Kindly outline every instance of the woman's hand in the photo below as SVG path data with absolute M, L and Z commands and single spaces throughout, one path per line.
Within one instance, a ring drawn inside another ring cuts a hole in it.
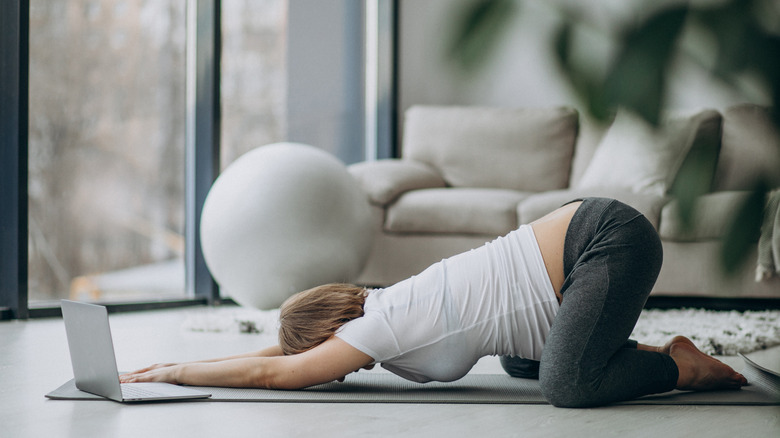
M 166 364 L 157 364 L 135 371 L 125 374 L 119 376 L 120 383 L 157 382 L 161 382 L 177 384 L 176 373 L 180 364 L 172 363 L 168 363 Z

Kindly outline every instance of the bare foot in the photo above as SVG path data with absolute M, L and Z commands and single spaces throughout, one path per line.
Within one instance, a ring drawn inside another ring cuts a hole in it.
M 727 365 L 703 353 L 696 348 L 691 341 L 683 337 L 676 337 L 668 343 L 670 355 L 678 366 L 679 374 L 676 388 L 683 390 L 704 390 L 727 389 L 737 389 L 747 384 L 746 378 Z
M 657 347 L 659 352 L 669 355 L 670 354 L 671 346 L 675 344 L 687 344 L 695 348 L 695 344 L 688 338 L 684 336 L 680 336 L 678 335 L 673 338 L 669 341 L 662 347 Z

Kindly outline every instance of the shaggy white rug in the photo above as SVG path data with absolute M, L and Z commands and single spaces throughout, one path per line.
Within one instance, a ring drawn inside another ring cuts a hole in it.
M 775 310 L 738 312 L 734 311 L 713 311 L 698 309 L 673 309 L 669 310 L 644 310 L 632 334 L 632 338 L 644 344 L 653 345 L 663 345 L 672 337 L 679 334 L 689 337 L 701 351 L 713 355 L 732 355 L 743 354 L 780 345 L 780 311 Z
M 674 309 L 672 310 L 644 310 L 631 337 L 644 344 L 653 345 L 663 345 L 672 337 L 679 334 L 689 337 L 702 352 L 714 355 L 730 355 L 743 354 L 780 345 L 780 310 L 738 312 L 734 311 L 712 311 L 697 309 Z M 234 307 L 223 307 L 211 309 L 201 309 L 191 312 L 184 321 L 183 328 L 189 331 L 250 333 L 277 336 L 279 310 L 264 311 Z
M 227 332 L 256 334 L 277 335 L 279 314 L 279 309 L 265 311 L 239 307 L 227 306 L 222 307 L 199 309 L 189 312 L 182 326 L 183 330 L 199 332 Z

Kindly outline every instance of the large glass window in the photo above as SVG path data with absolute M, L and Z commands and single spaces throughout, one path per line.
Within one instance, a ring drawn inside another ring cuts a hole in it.
M 30 0 L 29 139 L 29 298 L 31 305 L 62 298 L 102 301 L 150 300 L 180 296 L 184 294 L 184 140 L 186 0 L 72 0 L 66 1 Z
M 201 2 L 190 0 L 72 0 L 65 2 L 30 0 L 29 43 L 28 289 L 30 307 L 45 307 L 62 298 L 105 302 L 152 301 L 185 298 L 185 239 L 191 238 L 184 219 L 193 213 L 185 205 L 187 121 L 188 81 L 197 69 L 186 59 L 193 46 L 192 9 Z M 219 4 L 220 59 L 219 110 L 221 170 L 254 147 L 281 141 L 301 142 L 325 149 L 349 164 L 366 158 L 364 73 L 365 7 L 361 0 L 222 0 Z
M 223 169 L 241 155 L 258 146 L 287 140 L 287 45 L 288 0 L 223 0 L 221 14 L 222 36 L 222 56 L 220 84 L 221 100 L 221 165 Z

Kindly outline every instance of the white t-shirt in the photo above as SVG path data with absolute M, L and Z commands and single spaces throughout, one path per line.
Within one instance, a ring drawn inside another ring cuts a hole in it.
M 372 290 L 366 299 L 363 316 L 347 323 L 335 335 L 371 357 L 384 368 L 404 378 L 417 382 L 457 380 L 466 374 L 481 357 L 488 355 L 511 355 L 539 360 L 542 348 L 559 306 L 532 229 L 528 224 L 481 247 L 435 263 L 420 274 L 383 289 Z

